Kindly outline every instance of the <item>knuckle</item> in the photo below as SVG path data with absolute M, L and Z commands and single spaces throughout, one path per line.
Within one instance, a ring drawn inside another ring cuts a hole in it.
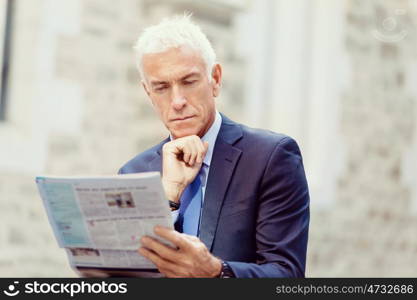
M 201 244 L 198 244 L 196 248 L 197 252 L 200 253 L 204 252 L 205 249 L 204 248 Z
M 204 244 L 200 243 L 198 244 L 197 244 L 195 248 L 196 250 L 196 252 L 199 257 L 203 257 L 204 255 L 205 253 L 206 255 L 207 250 Z
M 183 238 L 182 240 L 181 236 L 177 235 L 178 236 L 173 237 L 173 243 L 176 245 L 178 245 L 182 243 L 183 242 Z
M 162 147 L 162 151 L 164 152 L 169 151 L 173 148 L 175 144 L 174 145 L 174 141 L 169 142 L 165 143 Z

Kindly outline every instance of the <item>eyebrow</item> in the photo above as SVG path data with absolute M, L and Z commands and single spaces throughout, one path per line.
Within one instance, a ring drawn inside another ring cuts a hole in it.
M 154 86 L 165 84 L 167 84 L 167 81 L 151 81 L 151 85 Z
M 182 81 L 190 78 L 191 77 L 195 77 L 193 76 L 199 77 L 200 75 L 201 74 L 197 72 L 193 72 L 184 76 L 180 79 Z
M 195 76 L 198 77 L 200 76 L 200 73 L 196 72 L 191 72 L 193 73 L 190 73 L 180 78 L 179 81 L 183 81 Z M 169 83 L 166 81 L 151 81 L 151 85 L 154 86 L 165 84 Z

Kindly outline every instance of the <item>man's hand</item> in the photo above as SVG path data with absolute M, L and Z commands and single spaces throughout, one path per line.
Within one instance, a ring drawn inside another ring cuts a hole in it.
M 189 184 L 193 181 L 201 168 L 205 156 L 208 149 L 208 142 L 202 142 L 198 136 L 194 135 L 176 139 L 163 145 L 163 152 L 162 181 L 166 196 L 170 200 L 178 203 L 182 193 L 187 186 Z
M 171 229 L 159 226 L 156 226 L 154 230 L 156 234 L 171 242 L 177 249 L 166 245 L 150 237 L 146 236 L 141 239 L 142 246 L 137 252 L 152 261 L 157 267 L 161 273 L 168 277 L 204 277 L 206 278 L 219 276 L 222 266 L 221 260 L 213 256 L 206 247 L 197 237 L 183 234 Z

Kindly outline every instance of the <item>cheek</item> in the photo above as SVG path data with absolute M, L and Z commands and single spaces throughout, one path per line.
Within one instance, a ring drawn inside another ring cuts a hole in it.
M 152 102 L 154 108 L 157 113 L 161 116 L 163 116 L 167 114 L 169 109 L 165 103 L 164 99 L 154 99 Z
M 210 114 L 215 108 L 215 105 L 211 89 L 205 89 L 201 90 L 196 97 L 198 110 L 206 116 Z
M 208 98 L 205 103 L 202 104 L 200 109 L 203 111 L 203 114 L 205 118 L 207 118 L 215 111 L 215 107 L 214 100 L 212 98 Z

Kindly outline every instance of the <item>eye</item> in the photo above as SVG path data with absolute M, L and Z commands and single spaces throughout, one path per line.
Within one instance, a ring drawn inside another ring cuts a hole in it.
M 154 88 L 154 91 L 157 92 L 162 92 L 167 89 L 167 86 L 163 85 L 159 86 L 158 86 Z
M 191 85 L 195 83 L 196 82 L 198 81 L 196 80 L 187 80 L 182 82 L 184 83 L 182 84 L 187 85 Z

